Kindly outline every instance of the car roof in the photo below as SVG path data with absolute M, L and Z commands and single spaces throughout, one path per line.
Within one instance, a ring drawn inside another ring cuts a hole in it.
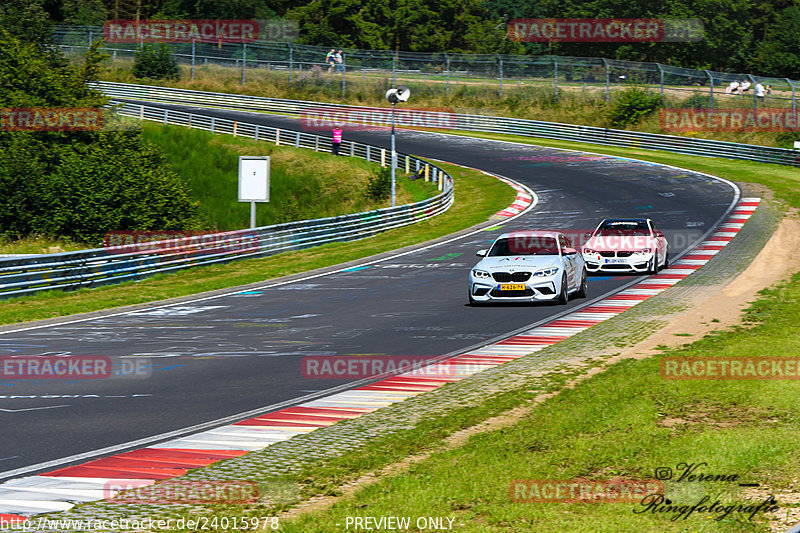
M 550 230 L 521 230 L 502 234 L 496 239 L 518 237 L 551 237 L 556 238 L 564 233 Z
M 606 218 L 600 223 L 613 222 L 646 222 L 651 219 L 645 218 Z

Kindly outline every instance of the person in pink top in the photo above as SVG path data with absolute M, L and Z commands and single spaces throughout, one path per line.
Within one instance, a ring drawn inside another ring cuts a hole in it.
M 334 126 L 332 133 L 332 145 L 331 154 L 338 156 L 339 154 L 339 148 L 342 141 L 342 136 L 343 130 L 338 126 Z

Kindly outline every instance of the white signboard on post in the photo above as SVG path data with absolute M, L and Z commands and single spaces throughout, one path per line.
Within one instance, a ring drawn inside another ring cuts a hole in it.
M 256 228 L 256 202 L 269 202 L 269 194 L 270 156 L 239 156 L 239 163 L 238 198 L 240 202 L 251 202 L 251 228 Z

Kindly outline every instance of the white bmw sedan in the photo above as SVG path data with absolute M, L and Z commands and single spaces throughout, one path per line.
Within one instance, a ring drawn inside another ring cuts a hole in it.
M 656 274 L 660 268 L 667 268 L 669 261 L 668 242 L 663 233 L 657 229 L 651 219 L 607 219 L 603 220 L 581 248 L 588 272 L 627 272 Z
M 520 302 L 553 301 L 566 305 L 570 294 L 585 298 L 587 291 L 587 274 L 583 258 L 563 233 L 548 231 L 521 231 L 504 234 L 497 238 L 489 249 L 476 252 L 483 259 L 471 269 L 469 277 L 469 304 L 497 302 Z

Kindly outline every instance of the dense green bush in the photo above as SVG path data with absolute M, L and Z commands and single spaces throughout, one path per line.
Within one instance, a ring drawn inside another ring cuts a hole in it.
M 606 119 L 610 126 L 615 127 L 624 127 L 630 124 L 637 124 L 640 120 L 649 115 L 660 107 L 660 97 L 657 95 L 651 95 L 646 89 L 638 87 L 631 87 L 619 93 L 613 101 L 606 113 Z
M 794 148 L 794 142 L 800 141 L 800 131 L 788 131 L 784 132 L 781 132 L 776 135 L 776 141 L 780 147 L 789 148 Z
M 136 53 L 134 63 L 132 69 L 132 74 L 137 78 L 166 79 L 176 80 L 179 79 L 179 71 L 177 63 L 171 54 L 168 47 L 162 42 L 159 47 L 144 45 L 141 50 Z
M 92 243 L 100 241 L 104 233 L 114 230 L 179 229 L 195 229 L 193 218 L 197 207 L 180 178 L 165 166 L 164 156 L 152 146 L 142 141 L 140 131 L 102 132 L 86 136 L 87 142 L 76 142 L 73 138 L 60 145 L 54 142 L 59 134 L 65 138 L 70 134 L 17 133 L 0 156 L 0 227 L 4 236 L 16 237 L 35 233 Z
M 186 186 L 166 164 L 160 151 L 143 141 L 140 130 L 106 130 L 96 131 L 20 131 L 0 130 L 0 237 L 15 238 L 36 234 L 94 243 L 108 230 L 196 229 L 196 205 L 190 197 Z M 94 79 L 101 56 L 97 51 L 98 41 L 87 54 L 85 64 L 65 67 L 31 43 L 25 42 L 7 32 L 0 31 L 0 108 L 62 107 L 77 108 L 98 108 L 107 102 L 101 94 L 88 88 L 86 81 Z
M 695 93 L 691 96 L 681 101 L 679 105 L 680 108 L 695 109 L 702 109 L 709 108 L 710 104 L 709 95 L 701 93 Z
M 369 199 L 376 200 L 384 200 L 390 197 L 391 193 L 391 170 L 389 166 L 378 169 L 372 176 L 369 177 L 366 191 L 366 195 Z

